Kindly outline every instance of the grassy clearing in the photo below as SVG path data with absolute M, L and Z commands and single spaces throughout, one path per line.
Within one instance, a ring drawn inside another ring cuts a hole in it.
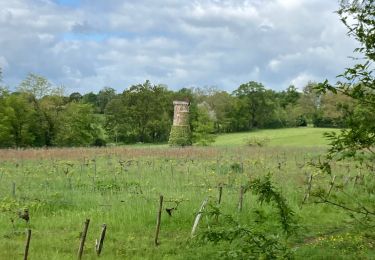
M 286 197 L 297 218 L 298 230 L 287 242 L 298 259 L 315 258 L 370 258 L 375 256 L 374 245 L 375 239 L 370 232 L 361 230 L 346 213 L 320 204 L 308 204 L 300 207 L 306 188 L 306 176 L 313 170 L 306 164 L 324 151 L 324 147 L 300 147 L 271 145 L 267 147 L 223 146 L 200 148 L 121 147 L 94 149 L 9 150 L 0 150 L 0 259 L 18 259 L 22 257 L 25 238 L 26 222 L 17 217 L 17 211 L 25 207 L 30 210 L 30 226 L 33 231 L 30 252 L 31 259 L 69 259 L 76 256 L 79 243 L 79 237 L 85 218 L 91 219 L 84 255 L 86 259 L 95 259 L 94 242 L 99 236 L 101 224 L 107 223 L 108 230 L 101 259 L 187 259 L 216 258 L 225 245 L 202 244 L 198 245 L 191 242 L 190 233 L 194 218 L 203 199 L 207 197 L 213 204 L 217 200 L 219 184 L 223 185 L 222 213 L 232 215 L 239 223 L 275 234 L 283 234 L 280 226 L 275 220 L 277 212 L 273 207 L 260 204 L 252 193 L 245 193 L 243 212 L 237 210 L 240 186 L 257 177 L 271 172 L 273 181 Z M 153 245 L 159 194 L 164 194 L 164 208 L 178 207 L 170 217 L 163 209 L 159 247 Z M 347 171 L 356 171 L 345 165 L 336 165 L 334 171 L 338 174 L 337 183 L 344 183 Z M 299 129 L 272 130 L 273 137 L 290 136 L 292 132 L 299 133 Z M 207 229 L 211 221 L 209 216 L 204 215 L 198 229 L 198 233 Z M 349 183 L 346 187 L 348 194 L 354 194 L 353 185 Z M 14 182 L 16 186 L 15 195 L 12 189 Z M 234 142 L 233 134 L 228 137 Z
M 326 146 L 330 142 L 323 138 L 323 133 L 333 131 L 337 132 L 340 130 L 327 128 L 321 128 L 304 127 L 300 128 L 274 129 L 261 130 L 257 130 L 250 132 L 219 135 L 214 145 L 221 146 L 232 146 L 243 145 L 246 139 L 250 137 L 263 138 L 269 138 L 268 146 L 286 146 L 309 147 L 313 147 Z

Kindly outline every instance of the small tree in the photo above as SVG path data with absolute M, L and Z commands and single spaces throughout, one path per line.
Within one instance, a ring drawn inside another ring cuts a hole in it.
M 207 146 L 215 141 L 216 137 L 214 134 L 215 129 L 214 124 L 214 114 L 212 110 L 211 111 L 207 103 L 202 103 L 198 105 L 197 116 L 196 120 L 192 122 L 194 129 L 193 133 L 192 134 L 193 142 L 199 145 Z

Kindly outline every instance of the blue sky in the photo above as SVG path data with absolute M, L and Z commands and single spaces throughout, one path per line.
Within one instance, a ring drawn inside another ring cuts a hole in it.
M 63 5 L 75 7 L 79 6 L 80 2 L 79 0 L 56 0 L 56 4 L 57 3 L 61 5 Z
M 346 36 L 346 30 L 335 13 L 338 8 L 338 1 L 316 0 L 143 0 L 134 1 L 107 0 L 14 0 L 0 2 L 0 65 L 3 70 L 4 82 L 14 88 L 30 73 L 36 73 L 49 79 L 54 85 L 65 86 L 67 92 L 78 91 L 82 93 L 96 92 L 105 86 L 113 87 L 120 92 L 133 84 L 143 83 L 147 78 L 154 84 L 166 84 L 170 88 L 215 86 L 220 89 L 232 91 L 241 84 L 252 80 L 261 82 L 268 88 L 279 90 L 286 89 L 291 83 L 301 89 L 309 81 L 336 80 L 335 76 L 353 63 L 348 57 L 356 46 L 355 42 Z

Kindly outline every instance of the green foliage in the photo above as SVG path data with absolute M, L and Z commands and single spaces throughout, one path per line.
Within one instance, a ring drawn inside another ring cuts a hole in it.
M 207 87 L 203 89 L 198 88 L 194 89 L 193 101 L 191 105 L 193 113 L 195 110 L 195 101 L 200 104 L 204 103 L 210 108 L 210 112 L 214 117 L 214 123 L 215 133 L 223 133 L 230 132 L 234 130 L 231 123 L 232 121 L 234 107 L 236 98 L 231 95 L 225 91 L 220 90 L 215 87 Z M 195 116 L 192 117 L 194 120 Z
M 238 131 L 239 130 L 249 129 L 261 127 L 265 125 L 265 120 L 271 116 L 274 108 L 274 105 L 271 98 L 272 92 L 265 89 L 265 87 L 260 83 L 252 81 L 240 85 L 238 89 L 232 93 L 238 98 L 236 116 L 241 118 Z
M 32 106 L 28 101 L 28 95 L 21 93 L 14 93 L 1 98 L 0 101 L 0 147 L 3 146 L 7 147 L 11 146 L 22 147 L 31 146 L 35 137 L 34 131 L 36 114 Z
M 99 108 L 99 113 L 103 114 L 108 103 L 116 96 L 116 92 L 113 88 L 107 87 L 106 87 L 99 91 L 99 92 L 97 95 L 97 104 Z
M 59 88 L 53 87 L 51 83 L 45 78 L 41 76 L 32 73 L 28 75 L 26 79 L 22 81 L 18 88 L 18 91 L 21 92 L 28 93 L 37 99 L 39 99 L 45 96 L 56 95 L 62 96 L 63 92 L 62 88 Z
M 66 107 L 61 114 L 59 118 L 61 123 L 59 127 L 58 131 L 56 135 L 56 144 L 60 146 L 87 146 L 93 144 L 97 139 L 100 135 L 100 131 L 98 127 L 98 121 L 97 117 L 93 114 L 93 110 L 92 106 L 88 104 L 74 103 L 69 103 Z
M 30 113 L 26 113 L 30 118 L 30 125 L 25 123 L 21 134 L 25 137 L 24 141 L 14 140 L 15 125 L 10 123 L 10 118 L 5 109 L 10 106 L 8 97 L 19 92 L 12 93 L 5 87 L 0 88 L 0 103 L 8 103 L 0 112 L 5 116 L 0 119 L 0 147 L 23 146 L 31 146 L 38 147 L 62 145 L 87 145 L 88 139 L 81 133 L 86 131 L 77 132 L 77 137 L 82 139 L 71 144 L 67 144 L 68 138 L 61 138 L 62 134 L 58 133 L 64 124 L 63 120 L 68 119 L 63 115 L 71 103 L 79 103 L 90 104 L 93 109 L 90 114 L 98 114 L 92 123 L 100 132 L 91 144 L 99 146 L 109 143 L 157 143 L 166 142 L 170 135 L 173 113 L 173 100 L 190 100 L 190 124 L 191 136 L 185 140 L 179 137 L 180 130 L 172 130 L 172 137 L 176 139 L 178 144 L 189 145 L 193 142 L 199 145 L 208 145 L 214 142 L 217 133 L 223 133 L 250 130 L 257 128 L 274 128 L 304 126 L 313 122 L 315 126 L 340 127 L 348 125 L 344 119 L 347 114 L 354 113 L 360 118 L 368 108 L 356 107 L 341 97 L 333 97 L 327 93 L 317 93 L 312 82 L 307 85 L 303 93 L 299 93 L 292 85 L 284 91 L 278 92 L 266 89 L 261 83 L 253 82 L 242 84 L 232 95 L 213 87 L 202 89 L 190 89 L 184 88 L 176 92 L 168 90 L 166 86 L 160 85 L 153 85 L 148 81 L 142 84 L 132 86 L 121 94 L 117 95 L 114 89 L 105 87 L 96 94 L 92 92 L 82 95 L 76 91 L 65 98 L 62 89 L 54 86 L 46 79 L 32 73 L 18 86 L 18 91 L 23 94 Z
M 322 258 L 354 258 L 373 259 L 375 239 L 371 228 L 364 230 L 345 213 L 315 201 L 311 196 L 308 204 L 299 207 L 305 191 L 303 186 L 304 172 L 312 169 L 302 166 L 306 161 L 324 152 L 325 148 L 303 146 L 299 147 L 271 146 L 260 149 L 247 148 L 242 145 L 209 148 L 193 147 L 182 149 L 148 145 L 142 146 L 113 147 L 109 149 L 86 148 L 42 149 L 5 149 L 0 151 L 0 208 L 5 209 L 0 214 L 0 259 L 13 259 L 22 255 L 25 241 L 24 231 L 28 224 L 18 217 L 17 211 L 27 206 L 30 213 L 30 226 L 33 232 L 31 256 L 36 259 L 70 259 L 76 254 L 71 248 L 79 244 L 79 235 L 84 219 L 90 217 L 91 221 L 84 258 L 96 258 L 93 248 L 103 222 L 110 228 L 101 257 L 107 259 L 217 259 L 282 258 L 291 255 L 297 259 Z M 269 185 L 261 184 L 267 192 L 252 193 L 256 188 L 247 190 L 243 197 L 243 211 L 238 211 L 239 188 L 251 179 L 266 183 L 263 177 L 270 169 L 276 171 L 272 178 L 271 189 L 282 195 L 298 217 L 298 231 L 288 236 L 283 230 L 278 206 L 274 199 L 260 203 L 259 199 L 262 193 L 268 193 Z M 363 185 L 373 179 L 358 177 L 354 188 L 355 176 L 351 175 L 345 190 L 349 195 L 336 196 L 337 191 L 346 180 L 346 166 L 333 165 L 333 173 L 337 174 L 336 183 L 329 200 L 335 202 L 353 197 L 373 203 L 375 186 Z M 306 136 L 310 134 L 315 142 L 323 130 L 312 128 L 297 129 L 265 130 L 253 132 L 270 136 L 271 140 L 280 140 L 287 143 L 292 139 L 301 144 L 306 143 Z M 206 197 L 210 198 L 213 208 L 207 207 L 203 214 L 194 239 L 187 239 L 201 201 Z M 151 246 L 155 232 L 155 223 L 160 194 L 164 195 L 159 247 Z M 219 183 L 222 188 L 221 204 L 216 204 Z M 313 188 L 324 175 L 317 175 L 314 171 Z M 15 196 L 12 191 L 12 182 L 16 183 Z M 353 171 L 365 173 L 351 165 Z M 329 187 L 322 181 L 326 194 Z M 174 208 L 170 216 L 165 210 Z M 208 234 L 209 238 L 201 240 L 203 234 Z
M 166 142 L 169 138 L 173 114 L 173 100 L 190 100 L 190 125 L 193 141 L 182 139 L 178 136 L 181 130 L 173 130 L 172 136 L 176 136 L 177 142 L 183 145 L 188 145 L 192 142 L 201 145 L 208 145 L 214 142 L 217 133 L 223 133 L 250 130 L 257 128 L 273 128 L 303 126 L 313 122 L 316 126 L 341 127 L 347 124 L 343 119 L 347 113 L 353 112 L 344 99 L 337 103 L 337 98 L 332 98 L 327 94 L 315 93 L 310 83 L 303 93 L 299 93 L 292 85 L 284 91 L 278 92 L 266 89 L 261 83 L 251 82 L 243 84 L 231 95 L 214 87 L 190 89 L 184 88 L 176 92 L 171 91 L 162 85 L 152 85 L 148 80 L 143 84 L 133 85 L 118 96 L 113 88 L 105 87 L 96 94 L 92 92 L 82 95 L 76 91 L 65 98 L 62 88 L 53 86 L 46 78 L 30 73 L 17 89 L 23 96 L 30 109 L 30 113 L 26 113 L 30 118 L 30 126 L 24 124 L 21 135 L 25 136 L 25 141 L 14 140 L 15 125 L 10 123 L 10 118 L 5 109 L 9 104 L 0 111 L 4 116 L 0 121 L 0 147 L 23 146 L 30 146 L 39 147 L 61 145 L 68 145 L 58 133 L 64 124 L 61 120 L 65 120 L 64 113 L 71 103 L 80 102 L 92 105 L 93 109 L 91 113 L 100 115 L 92 123 L 98 130 L 100 136 L 93 140 L 91 144 L 99 146 L 109 143 L 155 143 Z M 5 102 L 12 93 L 5 87 L 1 85 L 0 90 L 1 104 Z M 69 145 L 87 145 L 87 140 L 82 140 Z M 76 135 L 88 139 L 80 134 L 87 130 L 83 130 Z
M 356 193 L 354 197 L 348 196 L 344 185 L 341 186 L 339 190 L 335 190 L 333 195 L 323 189 L 320 182 L 313 195 L 317 198 L 317 203 L 323 203 L 346 211 L 353 217 L 359 216 L 361 219 L 360 223 L 370 227 L 375 219 L 375 210 L 372 201 L 368 198 L 373 198 L 374 194 L 373 171 L 375 168 L 375 153 L 374 149 L 375 145 L 375 94 L 374 90 L 375 83 L 373 62 L 375 61 L 375 32 L 374 27 L 375 5 L 373 0 L 352 0 L 348 1 L 342 1 L 338 12 L 342 21 L 348 29 L 348 34 L 356 39 L 361 46 L 353 51 L 361 56 L 357 60 L 363 62 L 346 69 L 339 77 L 342 81 L 338 81 L 336 85 L 332 85 L 326 80 L 315 88 L 321 93 L 331 92 L 337 97 L 341 95 L 352 99 L 356 107 L 347 113 L 347 128 L 338 133 L 327 133 L 326 135 L 331 141 L 329 150 L 324 159 L 314 164 L 320 171 L 326 175 L 322 178 L 327 181 L 329 175 L 333 175 L 332 165 L 338 161 L 348 161 L 356 165 L 356 168 L 360 169 L 360 173 L 356 178 L 355 189 Z M 358 178 L 370 180 L 357 184 Z M 331 180 L 331 190 L 334 184 Z M 346 197 L 345 201 L 342 197 Z
M 280 238 L 274 235 L 265 234 L 259 231 L 253 229 L 245 225 L 242 225 L 236 221 L 231 215 L 226 215 L 221 218 L 224 219 L 224 223 L 221 223 L 221 226 L 216 226 L 201 233 L 199 239 L 198 243 L 202 244 L 213 243 L 218 248 L 212 256 L 213 258 L 232 259 L 289 259 L 293 258 L 293 254 L 286 244 L 282 242 Z
M 296 105 L 301 96 L 301 92 L 300 94 L 293 84 L 286 89 L 286 91 L 282 91 L 280 94 L 280 105 L 284 108 L 289 105 Z
M 168 143 L 169 143 L 170 146 L 187 146 L 192 145 L 191 132 L 190 127 L 188 126 L 173 126 L 172 125 Z
M 143 84 L 135 85 L 124 91 L 120 97 L 112 99 L 107 105 L 105 110 L 106 118 L 106 128 L 113 140 L 127 142 L 158 142 L 167 141 L 172 121 L 173 111 L 173 103 L 171 92 L 161 85 L 152 85 L 148 80 Z
M 295 119 L 296 125 L 296 126 L 301 127 L 306 127 L 307 125 L 307 121 L 305 117 L 301 115 L 299 116 Z
M 342 1 L 340 10 L 338 12 L 342 21 L 347 27 L 349 31 L 348 34 L 353 37 L 360 43 L 361 47 L 355 49 L 355 52 L 362 56 L 363 63 L 356 64 L 351 68 L 346 69 L 343 74 L 339 75 L 343 82 L 338 82 L 336 86 L 330 85 L 327 80 L 316 88 L 323 93 L 330 91 L 334 93 L 344 95 L 351 98 L 355 101 L 356 108 L 352 113 L 348 114 L 348 127 L 339 135 L 335 136 L 331 136 L 332 143 L 332 147 L 328 156 L 332 158 L 335 154 L 339 155 L 343 153 L 349 155 L 355 158 L 357 154 L 362 155 L 367 152 L 374 154 L 373 147 L 375 144 L 375 124 L 373 119 L 375 116 L 375 96 L 374 91 L 375 79 L 373 73 L 374 69 L 373 64 L 375 60 L 375 37 L 374 24 L 375 6 L 373 0 L 365 0 L 361 1 Z
M 77 102 L 81 101 L 83 97 L 82 96 L 79 92 L 74 92 L 70 94 L 69 97 L 69 102 Z
M 221 257 L 227 259 L 247 259 L 251 258 L 262 259 L 274 259 L 278 258 L 285 259 L 289 259 L 293 257 L 292 253 L 285 242 L 284 238 L 275 232 L 264 231 L 262 226 L 268 224 L 263 215 L 261 222 L 257 221 L 256 225 L 248 225 L 242 224 L 231 215 L 227 214 L 222 214 L 220 208 L 214 205 L 210 205 L 211 209 L 208 213 L 209 216 L 214 216 L 216 220 L 220 217 L 222 223 L 210 223 L 209 228 L 201 233 L 198 239 L 200 244 L 213 243 L 217 248 L 217 255 L 214 257 Z M 258 196 L 258 200 L 261 204 L 266 203 L 276 207 L 278 211 L 279 220 L 283 230 L 287 236 L 291 235 L 295 229 L 295 224 L 294 213 L 286 202 L 286 198 L 281 194 L 271 181 L 271 175 L 253 180 L 245 186 L 245 191 L 249 190 Z M 259 214 L 259 211 L 254 212 Z
M 193 131 L 192 135 L 192 139 L 193 143 L 195 143 L 199 145 L 206 146 L 214 142 L 216 137 L 214 134 L 214 119 L 212 113 L 214 111 L 212 111 L 207 103 L 203 103 L 199 105 L 198 104 L 197 115 L 196 119 L 192 122 L 192 123 L 194 131 Z
M 255 146 L 262 147 L 266 145 L 270 142 L 270 139 L 266 137 L 263 138 L 259 137 L 254 137 L 254 136 L 245 139 L 245 143 L 246 145 L 252 147 L 250 146 Z
M 271 175 L 269 174 L 264 177 L 265 178 L 260 178 L 250 181 L 246 188 L 247 190 L 251 190 L 254 194 L 258 195 L 258 201 L 261 203 L 273 203 L 276 207 L 278 211 L 279 220 L 284 231 L 288 236 L 294 231 L 295 227 L 294 211 L 288 205 L 285 197 L 281 193 L 273 184 L 271 180 Z

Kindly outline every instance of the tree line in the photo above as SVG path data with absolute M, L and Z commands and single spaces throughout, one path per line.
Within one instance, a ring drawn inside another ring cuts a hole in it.
M 173 100 L 190 100 L 190 120 L 193 142 L 205 145 L 212 141 L 215 134 L 235 132 L 264 128 L 298 127 L 310 125 L 317 127 L 345 127 L 347 114 L 356 110 L 353 101 L 344 95 L 318 92 L 315 88 L 317 84 L 313 82 L 308 83 L 300 92 L 293 85 L 282 91 L 269 90 L 261 83 L 252 81 L 242 84 L 231 93 L 213 87 L 199 88 L 184 88 L 177 91 L 170 90 L 166 85 L 154 85 L 149 81 L 131 86 L 120 93 L 109 87 L 105 87 L 97 93 L 90 92 L 83 95 L 77 92 L 65 96 L 62 88 L 53 86 L 46 78 L 30 73 L 12 92 L 3 84 L 0 71 L 0 147 L 88 146 L 101 146 L 107 143 L 160 143 L 168 141 L 173 115 Z

